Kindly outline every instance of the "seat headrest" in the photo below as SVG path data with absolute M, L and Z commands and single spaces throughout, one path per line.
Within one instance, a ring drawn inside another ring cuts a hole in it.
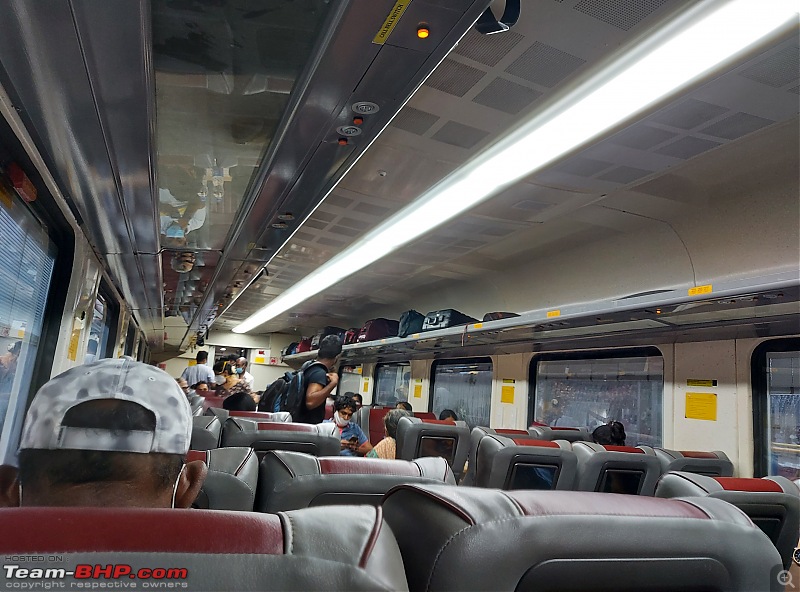
M 213 415 L 202 415 L 193 417 L 193 422 L 191 440 L 190 445 L 193 449 L 204 450 L 218 447 L 222 427 L 218 418 Z
M 47 507 L 0 508 L 0 547 L 5 555 L 53 555 L 53 561 L 37 562 L 36 568 L 75 570 L 76 565 L 89 563 L 87 553 L 91 554 L 91 563 L 101 567 L 110 564 L 129 566 L 133 575 L 145 568 L 174 567 L 175 583 L 186 583 L 190 589 L 239 590 L 334 589 L 347 590 L 407 589 L 400 555 L 390 530 L 384 526 L 380 510 L 372 507 L 344 507 L 348 522 L 347 529 L 340 528 L 340 517 L 325 508 L 314 508 L 272 515 L 247 512 L 129 508 Z M 12 582 L 4 569 L 0 574 L 0 585 Z
M 480 439 L 473 460 L 475 467 L 475 486 L 505 489 L 571 489 L 575 480 L 577 461 L 568 441 L 536 440 L 529 436 L 505 436 L 498 434 L 487 434 Z
M 204 461 L 208 468 L 208 474 L 192 507 L 206 509 L 252 511 L 254 503 L 258 479 L 258 462 L 255 452 L 250 447 L 227 447 L 217 449 L 200 451 L 190 450 L 186 457 L 187 462 L 198 460 Z
M 260 421 L 271 422 L 291 422 L 291 415 L 287 412 L 270 412 L 248 411 L 242 411 L 233 410 L 229 411 L 229 417 L 236 417 L 249 418 Z
M 764 588 L 780 560 L 776 551 L 740 510 L 714 499 L 672 500 L 586 492 L 514 491 L 421 484 L 397 486 L 386 494 L 383 504 L 386 519 L 396 536 L 402 552 L 411 589 L 574 590 L 686 590 L 701 581 L 709 589 L 744 590 Z M 624 577 L 620 577 L 620 566 L 625 564 Z M 564 536 L 567 531 L 581 536 Z
M 668 497 L 706 495 L 724 492 L 765 493 L 787 494 L 800 498 L 800 491 L 794 483 L 784 477 L 746 478 L 722 477 L 714 477 L 681 471 L 672 471 L 662 475 L 655 494 L 660 497 Z

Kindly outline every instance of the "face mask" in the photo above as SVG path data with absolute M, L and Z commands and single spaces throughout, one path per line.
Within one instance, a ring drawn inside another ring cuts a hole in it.
M 345 420 L 340 416 L 338 410 L 334 415 L 334 420 L 337 426 L 340 427 L 345 427 L 349 422 L 349 420 Z
M 172 224 L 166 229 L 165 236 L 168 238 L 184 238 L 184 232 L 180 225 L 176 224 Z
M 225 377 L 221 375 L 216 375 L 215 377 L 215 381 L 217 385 L 221 385 L 225 383 Z
M 239 367 L 238 366 L 235 370 L 236 374 L 240 375 L 243 374 L 244 370 L 243 368 Z

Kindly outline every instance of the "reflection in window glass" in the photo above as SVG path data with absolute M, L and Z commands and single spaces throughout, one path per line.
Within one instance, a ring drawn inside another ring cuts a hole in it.
M 632 446 L 640 445 L 658 446 L 662 445 L 663 367 L 663 358 L 657 355 L 649 356 L 611 357 L 588 359 L 535 359 L 535 399 L 534 420 L 551 426 L 574 427 L 587 427 L 590 431 L 611 420 L 623 422 L 627 437 L 626 444 Z
M 394 406 L 400 401 L 407 401 L 409 393 L 411 372 L 410 364 L 382 364 L 377 366 L 375 374 L 375 379 L 373 404 L 377 405 Z
M 337 394 L 343 394 L 349 392 L 356 393 L 360 393 L 360 384 L 362 373 L 361 375 L 362 370 L 361 366 L 346 366 L 341 369 L 340 379 L 336 389 Z
M 108 321 L 109 313 L 105 298 L 98 293 L 95 303 L 84 363 L 89 363 L 102 358 L 104 355 L 109 334 L 109 330 Z
M 38 222 L 17 202 L 0 199 L 0 252 L 4 253 L 0 261 L 0 464 L 6 460 L 6 452 L 16 448 L 16 442 L 11 442 L 12 436 L 19 433 L 40 337 L 42 324 L 56 251 Z
M 781 475 L 792 480 L 800 478 L 800 351 L 767 353 L 767 362 L 768 424 L 769 428 L 768 467 L 770 475 Z
M 433 367 L 432 402 L 432 410 L 438 417 L 442 410 L 449 409 L 455 412 L 459 420 L 466 421 L 470 428 L 489 425 L 493 370 L 491 360 L 487 358 L 478 360 L 459 360 L 435 362 Z

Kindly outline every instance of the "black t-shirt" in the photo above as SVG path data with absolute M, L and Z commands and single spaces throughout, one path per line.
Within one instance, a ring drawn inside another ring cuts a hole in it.
M 297 418 L 293 418 L 293 422 L 302 423 L 317 424 L 324 422 L 325 412 L 325 405 L 324 401 L 317 407 L 310 410 L 305 407 L 305 396 L 303 406 L 300 416 Z M 328 385 L 329 381 L 326 370 L 322 364 L 315 364 L 305 371 L 305 385 L 306 391 L 311 384 L 315 383 L 324 387 Z

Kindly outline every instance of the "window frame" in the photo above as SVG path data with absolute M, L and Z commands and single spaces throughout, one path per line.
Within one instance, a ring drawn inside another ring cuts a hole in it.
M 428 412 L 433 413 L 436 384 L 436 370 L 440 365 L 447 364 L 465 364 L 490 363 L 492 374 L 492 391 L 494 387 L 494 368 L 495 364 L 492 356 L 473 356 L 471 357 L 445 358 L 435 359 L 431 365 L 429 380 L 428 405 Z M 491 423 L 492 394 L 490 391 L 489 410 L 489 420 L 487 424 Z
M 371 385 L 372 392 L 370 393 L 371 397 L 372 405 L 388 406 L 387 404 L 381 403 L 380 404 L 376 402 L 378 383 L 378 374 L 379 368 L 393 366 L 409 366 L 409 374 L 411 370 L 411 364 L 409 360 L 404 362 L 380 362 L 375 364 L 373 371 Z M 410 399 L 411 394 L 410 391 L 407 395 L 406 402 Z M 409 381 L 409 391 L 410 389 L 410 379 Z
M 528 426 L 532 425 L 535 419 L 537 379 L 539 362 L 544 361 L 575 360 L 579 361 L 588 360 L 608 360 L 635 357 L 651 357 L 656 356 L 665 361 L 664 355 L 657 346 L 644 346 L 642 347 L 624 348 L 600 350 L 578 350 L 571 352 L 547 352 L 534 354 L 530 361 L 528 371 Z M 664 390 L 666 373 L 666 366 L 662 378 L 662 396 L 661 433 L 663 438 L 666 419 L 663 412 L 665 394 Z
M 753 463 L 754 477 L 766 477 L 769 472 L 768 460 L 769 446 L 768 439 L 769 428 L 766 424 L 769 414 L 768 409 L 769 399 L 767 375 L 767 354 L 772 353 L 779 353 L 791 351 L 800 351 L 800 337 L 783 337 L 764 341 L 755 347 L 751 356 L 751 392 L 753 416 L 753 439 L 754 443 L 753 456 Z

